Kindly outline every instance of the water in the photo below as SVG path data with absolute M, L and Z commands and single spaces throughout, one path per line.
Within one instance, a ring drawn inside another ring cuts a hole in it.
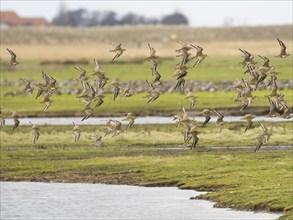
M 280 214 L 264 213 L 257 213 L 242 211 L 234 211 L 222 208 L 213 208 L 214 203 L 203 200 L 190 200 L 189 198 L 202 194 L 193 190 L 179 190 L 174 187 L 145 187 L 118 185 L 92 184 L 70 183 L 46 183 L 24 182 L 1 182 L 1 220 L 20 219 L 34 220 L 35 219 L 68 219 L 72 220 L 79 219 L 85 220 L 102 219 L 192 219 L 227 219 L 266 220 L 279 218 Z
M 35 124 L 39 125 L 43 125 L 47 124 L 48 125 L 72 125 L 72 121 L 78 124 L 93 125 L 100 125 L 105 124 L 107 120 L 112 119 L 121 121 L 122 117 L 93 117 L 81 122 L 82 117 L 65 117 L 67 118 L 59 117 L 49 117 L 47 118 L 21 118 L 20 121 L 21 125 L 30 125 L 29 121 Z M 135 124 L 174 124 L 173 117 L 150 116 L 146 117 L 138 117 L 135 122 Z M 274 118 L 261 116 L 255 118 L 254 121 L 258 121 L 275 122 L 293 121 L 293 117 L 292 119 Z M 239 119 L 243 116 L 241 116 L 227 116 L 223 119 L 228 122 L 246 122 Z M 193 117 L 199 122 L 205 122 L 205 117 Z M 12 119 L 7 119 L 6 122 L 7 125 L 13 125 L 14 123 Z M 210 122 L 215 122 L 218 117 L 212 117 Z M 127 124 L 127 122 L 124 123 Z

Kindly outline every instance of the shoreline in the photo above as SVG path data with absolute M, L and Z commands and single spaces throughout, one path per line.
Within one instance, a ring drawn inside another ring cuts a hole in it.
M 222 202 L 219 200 L 214 200 L 208 197 L 208 194 L 214 192 L 219 191 L 219 189 L 215 187 L 216 188 L 210 187 L 182 187 L 183 184 L 179 184 L 179 181 L 170 181 L 155 183 L 143 184 L 122 179 L 121 178 L 116 181 L 114 179 L 108 180 L 106 178 L 102 180 L 96 180 L 92 181 L 92 177 L 86 176 L 86 178 L 83 177 L 83 181 L 80 181 L 80 176 L 74 176 L 73 174 L 73 178 L 69 179 L 64 179 L 44 177 L 40 176 L 41 177 L 31 177 L 15 179 L 13 178 L 6 179 L 0 178 L 0 182 L 30 182 L 53 183 L 77 183 L 96 184 L 119 185 L 137 186 L 144 187 L 175 187 L 181 190 L 193 190 L 199 192 L 205 192 L 198 196 L 188 198 L 191 200 L 205 200 L 210 201 L 215 203 L 213 207 L 216 208 L 225 208 L 234 210 L 239 211 L 246 211 L 261 212 L 281 214 L 283 215 L 286 214 L 286 210 L 282 209 L 268 209 L 265 205 L 261 206 L 235 206 L 234 204 Z
M 292 123 L 286 123 L 274 124 L 274 134 L 268 145 L 263 146 L 260 151 L 254 154 L 255 142 L 251 139 L 260 132 L 258 123 L 250 130 L 244 133 L 242 124 L 237 123 L 228 125 L 223 128 L 211 126 L 206 127 L 201 133 L 199 146 L 193 151 L 182 148 L 182 137 L 179 129 L 164 125 L 148 126 L 136 125 L 131 131 L 114 139 L 110 137 L 105 138 L 106 147 L 93 147 L 95 133 L 103 133 L 102 127 L 84 126 L 82 139 L 77 143 L 73 142 L 72 125 L 66 125 L 58 127 L 49 124 L 42 132 L 41 140 L 33 146 L 32 141 L 33 136 L 28 131 L 27 126 L 19 127 L 16 133 L 12 133 L 10 126 L 2 132 L 1 149 L 1 170 L 0 181 L 12 181 L 82 183 L 98 183 L 152 187 L 176 186 L 180 189 L 188 189 L 209 192 L 196 198 L 208 200 L 215 202 L 215 207 L 223 207 L 238 210 L 245 210 L 275 212 L 284 212 L 283 216 L 279 220 L 291 219 L 293 215 L 291 179 L 292 179 L 292 131 Z M 149 128 L 150 134 L 145 133 Z

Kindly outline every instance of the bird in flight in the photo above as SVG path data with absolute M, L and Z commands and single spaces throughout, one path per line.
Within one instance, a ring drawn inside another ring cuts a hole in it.
M 122 121 L 128 121 L 129 122 L 125 130 L 127 130 L 134 124 L 136 117 L 131 113 L 127 113 L 125 118 L 122 119 Z
M 115 45 L 116 45 L 114 49 L 113 49 L 108 52 L 114 52 L 117 54 L 113 57 L 112 61 L 114 61 L 114 60 L 119 58 L 124 52 L 125 50 L 126 52 L 126 49 L 121 47 L 122 44 L 121 43 L 117 44 L 113 43 L 109 43 Z
M 197 50 L 197 51 L 196 55 L 191 59 L 195 58 L 197 59 L 194 65 L 193 66 L 193 67 L 198 65 L 208 56 L 207 54 L 203 54 L 203 48 L 197 45 L 190 44 L 191 46 Z
M 20 123 L 19 118 L 19 116 L 16 111 L 13 111 L 12 115 L 9 117 L 13 118 L 14 122 L 14 127 L 13 125 L 12 131 L 13 131 L 18 127 Z
M 11 59 L 9 63 L 7 63 L 13 67 L 20 63 L 20 62 L 17 61 L 16 58 L 17 57 L 15 53 L 11 50 L 7 48 L 6 48 L 9 53 L 10 53 L 11 57 Z
M 250 128 L 252 127 L 253 123 L 253 121 L 252 121 L 255 117 L 255 116 L 250 114 L 246 114 L 243 118 L 240 119 L 242 120 L 246 120 L 247 121 L 247 125 L 244 132 L 245 132 Z
M 211 110 L 217 115 L 217 118 L 218 116 L 216 123 L 218 125 L 224 125 L 226 122 L 222 119 L 224 119 L 224 115 L 223 115 L 219 112 L 214 109 Z
M 74 127 L 73 128 L 73 132 L 75 136 L 75 142 L 76 142 L 80 139 L 81 133 L 80 127 L 73 122 Z
M 281 50 L 279 54 L 274 57 L 276 57 L 285 58 L 289 56 L 290 54 L 286 52 L 286 47 L 284 43 L 278 38 L 277 39 L 281 48 Z
M 39 130 L 40 130 L 39 126 L 36 125 L 30 122 L 28 122 L 32 125 L 31 129 L 34 133 L 34 138 L 33 143 L 35 144 L 39 138 L 40 134 Z

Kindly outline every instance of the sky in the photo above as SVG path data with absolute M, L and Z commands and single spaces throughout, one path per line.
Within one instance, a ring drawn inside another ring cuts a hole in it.
M 187 17 L 191 26 L 199 27 L 210 26 L 222 26 L 225 24 L 236 25 L 248 25 L 252 26 L 259 25 L 265 25 L 292 24 L 292 11 L 293 5 L 292 0 L 264 0 L 260 1 L 252 0 L 248 1 L 244 0 L 243 1 L 237 0 L 233 1 L 229 0 L 223 1 L 218 0 L 194 1 L 139 1 L 141 0 L 133 1 L 101 1 L 93 0 L 81 1 L 77 0 L 73 1 L 47 0 L 33 0 L 29 1 L 23 0 L 0 0 L 1 10 L 14 10 L 19 16 L 28 17 L 45 17 L 49 22 L 55 16 L 61 4 L 65 4 L 68 10 L 74 10 L 84 8 L 90 11 L 98 10 L 100 11 L 107 10 L 111 10 L 116 12 L 119 17 L 129 12 L 133 12 L 140 15 L 159 18 L 166 15 L 176 12 L 181 12 Z

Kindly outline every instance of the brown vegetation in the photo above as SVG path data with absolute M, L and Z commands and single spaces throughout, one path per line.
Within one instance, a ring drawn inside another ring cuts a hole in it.
M 86 59 L 99 56 L 99 60 L 109 59 L 112 54 L 103 52 L 110 50 L 111 46 L 107 43 L 112 42 L 122 42 L 125 47 L 130 49 L 124 55 L 124 59 L 130 59 L 147 56 L 147 42 L 154 44 L 158 52 L 161 57 L 169 57 L 174 55 L 169 53 L 179 46 L 174 39 L 189 42 L 195 42 L 203 46 L 210 56 L 225 55 L 234 55 L 239 54 L 238 47 L 244 47 L 253 53 L 262 53 L 268 55 L 272 55 L 278 52 L 278 44 L 276 40 L 277 37 L 285 41 L 288 48 L 292 48 L 292 26 L 285 25 L 283 26 L 238 27 L 212 28 L 194 28 L 183 26 L 170 27 L 164 26 L 128 26 L 110 27 L 88 28 L 55 27 L 27 28 L 17 28 L 1 30 L 1 52 L 5 47 L 14 48 L 20 57 L 25 57 L 29 59 Z

